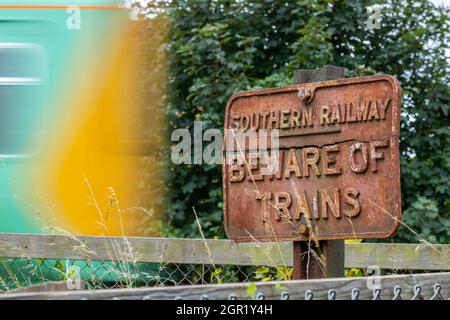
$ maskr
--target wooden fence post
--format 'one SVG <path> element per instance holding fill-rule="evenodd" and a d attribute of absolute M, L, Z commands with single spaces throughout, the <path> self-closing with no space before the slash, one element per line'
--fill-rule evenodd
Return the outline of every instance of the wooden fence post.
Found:
<path fill-rule="evenodd" d="M 310 279 L 334 277 L 344 277 L 345 247 L 344 240 L 334 240 L 332 241 L 321 241 L 317 242 L 294 241 L 293 246 L 293 264 L 294 268 L 293 275 L 293 279 Z M 324 66 L 323 68 L 310 70 L 303 69 L 294 71 L 293 78 L 293 84 L 298 84 L 339 79 L 345 77 L 345 69 L 341 67 L 331 66 Z"/>

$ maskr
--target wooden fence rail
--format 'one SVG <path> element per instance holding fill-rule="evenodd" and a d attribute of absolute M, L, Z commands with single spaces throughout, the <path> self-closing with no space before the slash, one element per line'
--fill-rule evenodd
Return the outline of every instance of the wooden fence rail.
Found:
<path fill-rule="evenodd" d="M 0 257 L 21 258 L 35 258 L 114 261 L 128 261 L 132 259 L 141 262 L 156 262 L 188 264 L 247 265 L 285 266 L 292 266 L 292 243 L 287 242 L 275 243 L 236 243 L 228 240 L 200 239 L 152 238 L 128 237 L 106 237 L 50 235 L 12 234 L 0 234 Z M 376 265 L 382 269 L 437 270 L 450 270 L 450 245 L 411 244 L 347 243 L 345 247 L 345 267 L 352 268 L 365 268 L 371 265 Z"/>
<path fill-rule="evenodd" d="M 146 299 L 190 299 L 194 300 L 201 299 L 219 300 L 229 299 L 232 293 L 236 299 L 264 298 L 268 300 L 286 298 L 294 300 L 314 299 L 326 299 L 347 300 L 354 299 L 363 300 L 376 298 L 389 300 L 394 298 L 407 300 L 412 299 L 448 299 L 450 294 L 450 273 L 434 273 L 430 274 L 402 275 L 382 276 L 376 290 L 367 284 L 372 282 L 373 277 L 324 279 L 312 280 L 304 280 L 246 283 L 241 283 L 217 285 L 198 285 L 167 287 L 124 289 L 92 290 L 76 290 L 60 292 L 20 293 L 13 293 L 0 295 L 0 300 L 9 299 L 93 299 L 97 300 L 106 299 Z M 255 285 L 254 290 L 248 288 Z"/>

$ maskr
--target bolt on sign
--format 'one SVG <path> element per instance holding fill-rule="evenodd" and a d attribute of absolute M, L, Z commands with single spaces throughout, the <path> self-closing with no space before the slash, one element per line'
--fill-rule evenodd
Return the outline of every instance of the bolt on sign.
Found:
<path fill-rule="evenodd" d="M 228 237 L 237 241 L 314 240 L 323 240 L 357 238 L 382 238 L 391 236 L 397 231 L 401 218 L 399 143 L 401 89 L 397 79 L 387 75 L 370 76 L 311 83 L 235 94 L 228 101 L 225 117 L 225 138 L 223 160 L 223 176 L 225 227 Z"/>

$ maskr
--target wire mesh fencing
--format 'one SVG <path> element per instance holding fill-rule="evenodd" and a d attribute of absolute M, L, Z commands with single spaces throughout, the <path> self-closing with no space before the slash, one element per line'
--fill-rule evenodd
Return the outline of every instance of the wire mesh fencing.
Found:
<path fill-rule="evenodd" d="M 0 292 L 16 289 L 51 281 L 61 281 L 78 278 L 84 281 L 87 289 L 130 288 L 187 285 L 214 284 L 244 282 L 268 280 L 286 280 L 290 279 L 292 267 L 282 271 L 286 274 L 281 274 L 280 267 L 224 265 L 160 263 L 124 262 L 76 260 L 34 259 L 0 258 Z"/>
<path fill-rule="evenodd" d="M 0 300 L 17 299 L 36 299 L 45 300 L 49 299 L 90 300 L 151 300 L 155 299 L 178 300 L 450 300 L 450 273 L 428 273 L 405 275 L 395 275 L 381 276 L 378 283 L 374 284 L 369 277 L 347 278 L 337 278 L 296 281 L 262 281 L 251 283 L 215 284 L 179 286 L 162 286 L 106 290 L 102 289 L 96 290 L 82 290 L 48 291 L 50 290 L 11 292 L 0 295 Z"/>
<path fill-rule="evenodd" d="M 86 289 L 136 288 L 149 287 L 161 287 L 168 286 L 237 283 L 264 281 L 292 280 L 292 267 L 284 267 L 198 264 L 154 263 L 122 261 L 118 262 L 108 261 L 41 259 L 9 258 L 0 258 L 0 292 L 23 288 L 42 283 L 53 281 L 62 281 L 80 279 L 84 282 Z M 406 274 L 436 272 L 435 270 L 383 270 L 383 274 Z M 365 269 L 346 269 L 346 277 L 363 276 L 371 276 Z"/>

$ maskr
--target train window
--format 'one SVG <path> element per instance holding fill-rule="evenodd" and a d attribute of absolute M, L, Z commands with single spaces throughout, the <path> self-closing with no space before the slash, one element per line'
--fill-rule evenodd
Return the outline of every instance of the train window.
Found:
<path fill-rule="evenodd" d="M 39 46 L 34 44 L 20 43 L 0 43 L 0 157 L 22 156 L 34 153 L 37 143 L 36 138 L 40 136 L 39 132 L 42 128 L 41 121 L 43 113 L 42 85 L 44 76 L 45 64 L 44 50 Z"/>
<path fill-rule="evenodd" d="M 34 44 L 20 43 L 0 43 L 0 81 L 4 82 L 6 78 L 20 80 L 42 78 L 44 73 L 44 51 L 42 47 Z"/>

